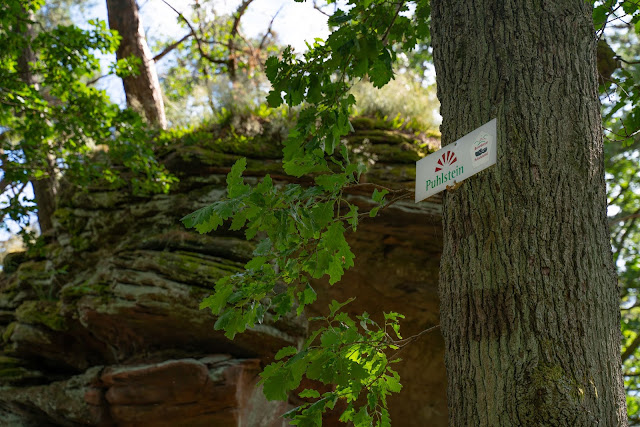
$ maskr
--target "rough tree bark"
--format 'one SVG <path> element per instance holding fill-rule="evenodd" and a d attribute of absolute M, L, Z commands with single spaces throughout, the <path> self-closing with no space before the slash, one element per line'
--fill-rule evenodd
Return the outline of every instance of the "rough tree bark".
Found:
<path fill-rule="evenodd" d="M 496 0 L 432 0 L 432 37 L 439 98 L 441 103 L 443 146 L 494 118 L 498 119 L 498 164 L 444 196 L 444 247 L 440 275 L 441 322 L 446 344 L 449 418 L 451 426 L 560 426 L 627 425 L 620 365 L 618 294 L 607 225 L 601 125 L 597 92 L 596 49 L 590 6 L 583 0 L 535 0 L 520 2 Z"/>
<path fill-rule="evenodd" d="M 122 39 L 116 53 L 117 59 L 122 59 L 132 56 L 140 58 L 139 75 L 122 78 L 128 106 L 141 110 L 149 121 L 163 128 L 167 126 L 161 89 L 156 71 L 154 62 L 146 41 L 144 30 L 140 21 L 138 7 L 135 0 L 107 0 L 107 6 L 110 29 L 118 31 Z"/>

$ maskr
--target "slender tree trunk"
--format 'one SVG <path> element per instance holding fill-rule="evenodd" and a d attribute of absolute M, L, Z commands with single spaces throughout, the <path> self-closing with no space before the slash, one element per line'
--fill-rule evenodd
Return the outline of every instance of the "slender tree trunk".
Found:
<path fill-rule="evenodd" d="M 590 7 L 585 0 L 534 0 L 521 2 L 497 0 L 432 0 L 432 36 L 439 98 L 441 103 L 443 146 L 496 117 L 498 121 L 498 164 L 466 181 L 459 189 L 446 194 L 444 204 L 444 247 L 440 274 L 441 324 L 445 339 L 450 426 L 626 426 L 625 401 L 621 377 L 618 294 L 607 225 L 601 122 L 597 92 L 596 47 Z"/>
<path fill-rule="evenodd" d="M 43 164 L 39 166 L 45 171 L 45 177 L 40 179 L 30 179 L 32 185 L 38 210 L 38 220 L 41 233 L 44 234 L 53 229 L 52 217 L 56 207 L 56 195 L 58 182 L 56 176 L 54 164 L 48 152 L 48 147 L 42 147 L 44 151 L 42 159 L 34 159 L 26 156 L 31 150 L 23 149 L 27 162 L 41 161 Z M 31 24 L 26 24 L 24 35 L 26 42 L 21 55 L 18 59 L 18 70 L 22 81 L 38 90 L 38 84 L 34 75 L 31 69 L 31 65 L 36 59 L 35 54 L 31 47 L 31 41 L 35 35 Z M 34 21 L 35 17 L 32 11 L 24 11 L 25 15 L 29 21 Z M 24 141 L 27 145 L 30 141 Z"/>
<path fill-rule="evenodd" d="M 117 31 L 122 38 L 120 45 L 116 53 L 117 59 L 122 59 L 132 56 L 140 58 L 141 62 L 138 75 L 123 78 L 123 82 L 128 106 L 141 110 L 149 121 L 163 128 L 167 126 L 161 89 L 152 56 L 148 47 L 135 0 L 107 0 L 108 15 L 110 28 Z"/>

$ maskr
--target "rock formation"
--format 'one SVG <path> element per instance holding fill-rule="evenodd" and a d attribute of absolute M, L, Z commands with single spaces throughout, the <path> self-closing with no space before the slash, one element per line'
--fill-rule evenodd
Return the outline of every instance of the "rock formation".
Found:
<path fill-rule="evenodd" d="M 237 233 L 223 230 L 203 236 L 185 229 L 178 220 L 183 216 L 224 196 L 225 176 L 236 159 L 248 157 L 247 177 L 254 182 L 268 172 L 277 181 L 292 180 L 280 171 L 280 131 L 263 120 L 249 119 L 237 129 L 216 127 L 187 134 L 161 148 L 164 163 L 181 180 L 168 195 L 134 196 L 126 191 L 96 187 L 86 190 L 66 189 L 55 217 L 54 232 L 45 236 L 40 247 L 6 257 L 0 283 L 0 425 L 22 426 L 63 425 L 244 426 L 251 427 L 287 425 L 279 416 L 297 402 L 294 395 L 289 403 L 266 401 L 257 385 L 259 371 L 283 345 L 295 345 L 308 333 L 304 319 L 289 319 L 258 326 L 230 341 L 212 327 L 216 318 L 197 307 L 219 277 L 240 270 L 250 257 L 254 246 Z M 341 301 L 354 294 L 357 298 L 348 308 L 357 314 L 365 310 L 377 317 L 390 309 L 405 314 L 404 335 L 409 336 L 438 323 L 437 275 L 441 248 L 440 206 L 437 198 L 417 205 L 410 201 L 396 204 L 381 213 L 378 218 L 364 222 L 350 239 L 357 262 L 339 284 L 316 283 L 319 298 L 310 311 L 323 314 L 332 298 Z M 445 377 L 442 339 L 438 331 L 426 335 L 403 350 L 400 372 L 405 389 L 390 402 L 394 426 L 446 425 Z M 351 148 L 372 163 L 365 180 L 395 188 L 413 188 L 414 162 L 430 149 L 402 133 L 377 128 L 374 121 L 363 119 L 355 121 L 356 132 L 349 138 Z M 349 195 L 354 203 L 365 206 L 369 203 L 367 193 Z"/>

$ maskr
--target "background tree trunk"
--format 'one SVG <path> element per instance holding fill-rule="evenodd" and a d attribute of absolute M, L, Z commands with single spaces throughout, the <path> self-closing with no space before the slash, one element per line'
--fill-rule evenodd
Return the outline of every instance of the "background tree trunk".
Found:
<path fill-rule="evenodd" d="M 135 0 L 107 0 L 107 6 L 109 23 L 111 30 L 117 30 L 122 38 L 116 54 L 118 60 L 133 56 L 140 58 L 139 75 L 122 78 L 128 106 L 141 110 L 149 121 L 163 128 L 167 126 L 161 89 L 153 60 L 147 44 L 143 28 L 139 18 L 138 7 Z"/>
<path fill-rule="evenodd" d="M 35 200 L 37 204 L 38 212 L 38 221 L 41 233 L 44 234 L 53 228 L 52 217 L 56 207 L 56 195 L 58 182 L 55 169 L 54 162 L 51 158 L 48 152 L 48 147 L 42 147 L 44 156 L 40 159 L 29 158 L 28 153 L 33 150 L 23 149 L 25 155 L 26 161 L 30 163 L 39 161 L 43 163 L 40 167 L 45 171 L 45 176 L 40 179 L 30 179 L 33 188 Z M 40 89 L 31 68 L 31 64 L 35 62 L 36 57 L 31 47 L 31 41 L 35 36 L 32 24 L 28 23 L 23 26 L 27 29 L 24 32 L 25 44 L 21 55 L 18 59 L 18 70 L 20 74 L 20 78 L 26 85 L 33 86 L 36 90 Z M 35 17 L 32 11 L 23 11 L 29 22 L 35 21 Z M 22 144 L 27 145 L 34 141 L 23 141 Z M 41 141 L 35 141 L 36 144 L 41 144 Z"/>
<path fill-rule="evenodd" d="M 440 275 L 441 323 L 446 345 L 449 418 L 451 426 L 532 426 L 617 426 L 626 424 L 625 402 L 620 369 L 620 345 L 618 295 L 607 226 L 601 122 L 597 92 L 596 45 L 590 7 L 584 0 L 509 2 L 494 0 L 432 0 L 432 34 L 438 93 L 441 104 L 443 146 L 496 117 L 498 121 L 498 165 L 466 181 L 461 188 L 444 196 L 444 246 Z"/>

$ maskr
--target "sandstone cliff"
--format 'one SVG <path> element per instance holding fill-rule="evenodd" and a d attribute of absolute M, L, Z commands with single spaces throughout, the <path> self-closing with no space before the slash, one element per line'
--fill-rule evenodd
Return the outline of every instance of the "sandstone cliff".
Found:
<path fill-rule="evenodd" d="M 285 425 L 278 415 L 295 403 L 266 402 L 256 384 L 260 370 L 282 346 L 296 344 L 307 332 L 304 319 L 291 319 L 257 327 L 231 341 L 213 329 L 214 316 L 197 308 L 201 298 L 209 293 L 216 279 L 243 268 L 254 247 L 240 234 L 223 230 L 204 236 L 183 229 L 179 218 L 224 196 L 225 176 L 236 158 L 248 157 L 247 175 L 254 181 L 268 172 L 275 180 L 288 181 L 279 164 L 281 133 L 262 120 L 248 119 L 232 128 L 215 127 L 186 134 L 162 149 L 164 162 L 181 180 L 169 194 L 145 197 L 95 187 L 86 191 L 66 191 L 55 216 L 55 232 L 45 237 L 41 247 L 7 257 L 0 284 L 0 425 L 28 426 L 32 425 L 275 426 Z M 374 220 L 364 222 L 350 240 L 356 255 L 356 265 L 337 286 L 319 283 L 319 299 L 311 310 L 322 314 L 330 300 L 358 296 L 350 310 L 381 315 L 382 311 L 396 310 L 408 316 L 402 327 L 406 337 L 438 323 L 437 276 L 441 246 L 440 206 L 437 199 L 416 205 L 411 201 L 394 205 Z M 446 424 L 445 380 L 442 338 L 436 331 L 405 348 L 399 368 L 405 389 L 390 404 L 396 426 L 434 426 Z M 413 188 L 414 162 L 429 150 L 399 132 L 376 128 L 374 121 L 356 120 L 357 132 L 350 137 L 350 145 L 372 163 L 366 180 L 395 188 Z M 351 194 L 354 204 L 368 205 L 366 194 Z"/>

